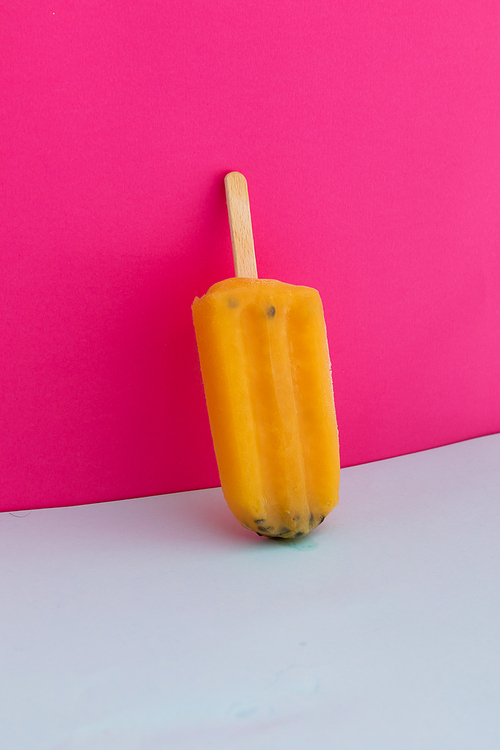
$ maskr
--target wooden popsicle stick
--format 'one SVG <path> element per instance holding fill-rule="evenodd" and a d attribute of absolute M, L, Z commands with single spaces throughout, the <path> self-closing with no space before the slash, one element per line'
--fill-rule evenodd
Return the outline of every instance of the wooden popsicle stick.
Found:
<path fill-rule="evenodd" d="M 226 193 L 235 271 L 235 277 L 258 278 L 255 255 L 249 201 L 247 181 L 240 172 L 232 172 L 227 174 L 224 181 Z"/>

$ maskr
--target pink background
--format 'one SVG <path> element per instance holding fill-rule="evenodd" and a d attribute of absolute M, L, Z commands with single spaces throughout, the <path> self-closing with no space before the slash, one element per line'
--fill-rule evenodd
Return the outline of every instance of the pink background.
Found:
<path fill-rule="evenodd" d="M 314 286 L 322 294 L 329 333 L 343 466 L 429 448 L 500 430 L 500 6 L 497 1 L 291 0 L 274 4 L 259 0 L 173 0 L 147 3 L 88 0 L 21 1 L 3 4 L 0 12 L 1 72 L 1 381 L 0 510 L 67 505 L 214 486 L 218 484 L 191 319 L 190 303 L 214 282 L 233 274 L 222 175 L 240 169 L 249 181 L 259 275 Z"/>

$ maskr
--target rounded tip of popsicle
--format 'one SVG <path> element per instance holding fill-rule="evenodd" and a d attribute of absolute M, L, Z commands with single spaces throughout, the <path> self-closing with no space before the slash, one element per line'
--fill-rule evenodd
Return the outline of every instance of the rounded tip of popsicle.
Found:
<path fill-rule="evenodd" d="M 255 532 L 258 536 L 265 536 L 275 539 L 296 539 L 306 535 L 324 521 L 326 515 L 318 514 L 311 512 L 308 519 L 297 516 L 292 519 L 293 523 L 286 524 L 275 526 L 267 523 L 265 518 L 261 518 L 253 519 L 253 523 L 251 527 L 246 523 L 241 523 L 244 527 Z"/>

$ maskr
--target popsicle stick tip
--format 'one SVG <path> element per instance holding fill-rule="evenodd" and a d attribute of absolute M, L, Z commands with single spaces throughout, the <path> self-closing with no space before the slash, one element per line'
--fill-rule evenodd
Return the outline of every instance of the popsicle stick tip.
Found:
<path fill-rule="evenodd" d="M 247 181 L 244 175 L 237 171 L 233 171 L 225 175 L 224 181 L 226 186 L 236 183 L 242 183 L 246 185 Z"/>

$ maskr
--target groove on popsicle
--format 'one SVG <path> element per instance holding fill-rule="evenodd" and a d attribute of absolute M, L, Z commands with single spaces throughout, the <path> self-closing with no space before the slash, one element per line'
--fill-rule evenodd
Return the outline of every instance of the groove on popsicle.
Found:
<path fill-rule="evenodd" d="M 321 523 L 325 516 L 337 502 L 335 496 L 335 469 L 332 464 L 332 441 L 331 436 L 335 434 L 336 426 L 328 349 L 321 301 L 318 293 L 309 289 L 309 305 L 291 304 L 287 312 L 286 323 L 289 332 L 290 360 L 294 385 L 295 402 L 300 438 L 303 454 L 305 475 L 304 479 L 311 516 L 310 522 L 312 527 Z"/>
<path fill-rule="evenodd" d="M 245 353 L 249 403 L 253 416 L 255 442 L 258 447 L 258 470 L 266 512 L 266 519 L 273 519 L 280 524 L 274 529 L 256 528 L 272 536 L 286 522 L 286 533 L 294 530 L 300 519 L 309 518 L 302 449 L 295 405 L 295 396 L 290 361 L 285 357 L 273 356 L 273 352 L 288 352 L 287 333 L 285 329 L 284 309 L 270 316 L 269 307 L 265 310 L 258 304 L 253 303 L 245 306 L 240 317 L 242 343 Z"/>
<path fill-rule="evenodd" d="M 288 328 L 289 305 L 287 304 L 275 313 L 276 321 L 268 320 L 268 330 L 271 364 L 275 387 L 277 406 L 283 427 L 283 444 L 287 482 L 287 494 L 288 502 L 294 510 L 293 516 L 299 515 L 301 519 L 300 527 L 309 516 L 308 492 L 304 462 L 304 452 L 302 442 L 301 426 L 298 418 L 297 395 L 294 385 L 294 373 L 293 354 L 291 350 L 293 334 Z M 298 521 L 292 517 L 291 523 Z"/>
<path fill-rule="evenodd" d="M 249 202 L 248 187 L 245 177 L 240 172 L 230 172 L 224 179 L 234 261 L 235 277 L 258 278 L 257 271 L 251 218 Z"/>
<path fill-rule="evenodd" d="M 274 499 L 276 492 L 276 477 L 280 477 L 284 474 L 279 455 L 279 439 L 271 439 L 264 425 L 277 422 L 277 410 L 274 395 L 267 386 L 271 375 L 271 367 L 268 336 L 263 321 L 259 319 L 259 309 L 257 304 L 245 305 L 240 315 L 241 326 L 240 331 L 241 341 L 245 359 L 245 371 L 247 375 L 247 385 L 248 401 L 252 417 L 254 438 L 257 449 L 257 460 L 256 471 L 261 489 L 261 496 L 265 504 L 265 518 L 270 510 L 268 501 Z"/>

